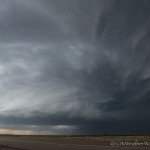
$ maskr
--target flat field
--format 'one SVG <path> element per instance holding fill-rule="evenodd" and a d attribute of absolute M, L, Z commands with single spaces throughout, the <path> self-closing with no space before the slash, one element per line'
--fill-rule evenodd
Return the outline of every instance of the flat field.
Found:
<path fill-rule="evenodd" d="M 134 148 L 134 150 L 141 148 L 139 149 L 141 150 L 150 149 L 150 136 L 55 136 L 39 135 L 41 136 L 35 135 L 26 136 L 24 135 L 0 135 L 0 150 L 119 150 L 130 149 Z"/>

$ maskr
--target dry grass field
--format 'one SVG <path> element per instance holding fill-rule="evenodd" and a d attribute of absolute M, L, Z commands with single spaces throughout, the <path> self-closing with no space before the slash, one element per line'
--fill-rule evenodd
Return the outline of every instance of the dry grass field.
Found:
<path fill-rule="evenodd" d="M 107 141 L 105 142 L 118 141 L 146 141 L 150 142 L 150 136 L 125 136 L 127 135 L 121 136 L 89 136 L 91 135 L 87 136 L 79 136 L 81 135 L 77 136 L 70 135 L 66 136 L 68 135 L 62 136 L 63 135 L 58 136 L 52 135 L 0 135 L 0 139 L 6 139 L 4 138 L 11 139 L 25 139 L 42 140 L 53 140 L 51 141 L 55 140 L 60 141 L 58 140 L 65 141 L 87 141 L 85 142 L 90 141 L 88 142 L 93 141 L 98 142 Z"/>
<path fill-rule="evenodd" d="M 21 135 L 17 135 L 19 136 L 14 136 L 14 137 L 21 138 L 29 138 L 45 140 L 47 139 L 48 140 L 62 140 L 71 141 L 69 140 L 74 141 L 95 141 L 99 142 L 104 141 L 149 141 L 150 143 L 150 136 L 125 136 L 127 135 L 123 136 L 89 136 L 91 135 L 87 136 L 70 136 L 72 135 L 68 136 L 57 136 L 41 135 L 31 135 L 27 136 Z M 10 137 L 13 137 L 13 136 L 10 135 Z"/>
<path fill-rule="evenodd" d="M 0 135 L 0 150 L 30 150 L 30 149 L 32 150 L 32 146 L 34 146 L 36 150 L 39 146 L 47 146 L 45 144 L 53 144 L 48 146 L 51 147 L 51 146 L 55 147 L 57 145 L 61 147 L 65 147 L 65 149 L 72 145 L 77 145 L 74 147 L 81 145 L 85 145 L 90 146 L 94 145 L 101 146 L 111 146 L 111 142 L 150 142 L 150 136 L 57 136 L 39 135 L 28 135 L 30 136 L 22 135 Z M 91 146 L 91 148 L 90 150 L 93 148 Z M 42 144 L 43 144 L 45 145 L 40 145 Z M 83 150 L 83 147 L 82 148 Z M 95 148 L 96 150 L 96 147 Z"/>

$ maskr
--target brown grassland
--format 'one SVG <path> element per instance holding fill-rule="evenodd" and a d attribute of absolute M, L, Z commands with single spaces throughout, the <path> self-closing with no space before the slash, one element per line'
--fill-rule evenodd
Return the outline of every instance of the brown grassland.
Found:
<path fill-rule="evenodd" d="M 106 141 L 110 142 L 111 141 L 145 141 L 150 142 L 150 136 L 148 135 L 138 136 L 134 135 L 130 136 L 128 135 L 120 136 L 114 135 L 116 136 L 102 135 L 98 136 L 97 134 L 97 136 L 87 135 L 59 135 L 55 136 L 57 135 L 0 135 L 0 138 L 6 138 L 13 139 L 15 138 L 22 139 L 26 138 L 25 139 L 44 140 L 53 140 L 60 141 L 58 140 L 67 141 L 95 141 L 99 142 Z"/>

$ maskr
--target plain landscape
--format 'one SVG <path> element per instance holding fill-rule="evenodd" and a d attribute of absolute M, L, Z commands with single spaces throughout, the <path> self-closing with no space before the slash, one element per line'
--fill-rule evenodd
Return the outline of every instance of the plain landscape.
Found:
<path fill-rule="evenodd" d="M 148 145 L 139 146 L 141 145 L 122 145 L 120 144 L 124 142 L 125 143 L 129 142 L 133 143 L 137 142 L 142 143 L 146 142 L 149 143 L 150 141 L 150 136 L 107 136 L 109 135 L 101 136 L 74 136 L 70 135 L 64 136 L 58 136 L 40 135 L 0 135 L 0 150 L 50 150 L 48 149 L 57 150 L 106 150 L 119 150 L 130 149 L 134 148 L 134 150 L 138 149 L 142 150 L 145 149 L 149 149 Z M 116 145 L 112 144 L 117 143 Z M 121 145 L 117 145 L 117 144 L 119 144 Z"/>
<path fill-rule="evenodd" d="M 0 0 L 0 150 L 129 150 L 139 150 L 150 149 L 150 0 Z"/>

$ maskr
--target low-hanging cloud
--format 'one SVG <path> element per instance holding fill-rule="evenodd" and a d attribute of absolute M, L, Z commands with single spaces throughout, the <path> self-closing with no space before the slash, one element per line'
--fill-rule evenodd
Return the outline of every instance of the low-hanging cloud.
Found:
<path fill-rule="evenodd" d="M 148 123 L 149 114 L 148 112 L 150 92 L 150 79 L 149 58 L 150 54 L 149 49 L 149 26 L 150 22 L 149 17 L 149 8 L 150 4 L 149 0 L 125 0 L 121 1 L 117 0 L 109 0 L 106 2 L 103 0 L 86 0 L 81 1 L 65 0 L 51 0 L 47 1 L 37 0 L 26 1 L 12 0 L 11 2 L 8 0 L 0 1 L 0 19 L 1 23 L 0 28 L 0 104 L 0 122 L 2 131 L 18 130 L 19 134 L 22 130 L 26 130 L 32 134 L 44 134 L 46 130 L 50 130 L 49 134 L 102 134 L 108 131 L 110 134 L 133 133 L 144 133 L 149 132 Z M 138 131 L 138 128 L 146 128 L 142 130 Z M 140 124 L 141 120 L 144 124 Z M 109 124 L 113 125 L 110 128 Z"/>

